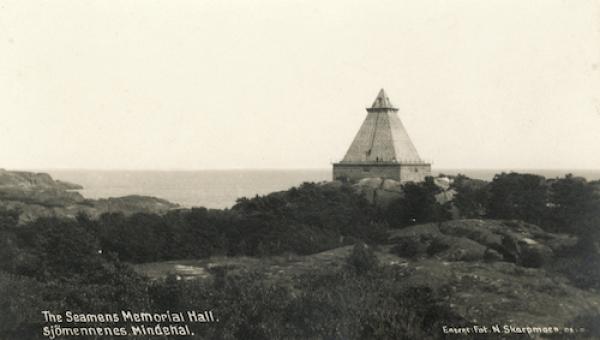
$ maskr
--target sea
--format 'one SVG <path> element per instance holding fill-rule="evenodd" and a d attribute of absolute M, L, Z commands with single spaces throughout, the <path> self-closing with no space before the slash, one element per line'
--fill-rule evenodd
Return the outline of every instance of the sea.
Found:
<path fill-rule="evenodd" d="M 330 169 L 229 170 L 167 171 L 119 170 L 47 170 L 39 170 L 49 173 L 53 178 L 82 185 L 83 189 L 78 191 L 85 197 L 93 199 L 134 195 L 141 195 L 158 197 L 186 207 L 202 207 L 218 209 L 231 208 L 238 198 L 255 196 L 288 189 L 306 182 L 321 182 L 331 180 L 332 173 Z M 561 177 L 569 173 L 592 180 L 600 180 L 600 170 L 542 170 L 472 169 L 433 169 L 433 175 L 443 174 L 450 175 L 464 174 L 468 177 L 485 180 L 492 180 L 495 174 L 513 171 L 517 172 L 538 174 L 548 178 Z"/>

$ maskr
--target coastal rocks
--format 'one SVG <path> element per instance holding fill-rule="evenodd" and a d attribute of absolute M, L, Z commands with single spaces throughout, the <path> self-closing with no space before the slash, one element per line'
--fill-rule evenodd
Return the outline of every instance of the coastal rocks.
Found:
<path fill-rule="evenodd" d="M 126 214 L 139 213 L 137 212 L 150 213 L 164 213 L 168 211 L 179 207 L 179 206 L 166 200 L 154 197 L 134 195 L 128 195 L 130 196 L 119 197 L 115 197 L 104 199 L 91 200 L 92 205 L 98 214 L 116 212 L 122 212 Z"/>
<path fill-rule="evenodd" d="M 82 213 L 92 217 L 97 217 L 103 213 L 114 212 L 120 212 L 127 215 L 140 212 L 149 213 L 163 213 L 180 206 L 159 198 L 136 195 L 94 200 L 85 198 L 75 190 L 83 189 L 80 185 L 54 180 L 49 174 L 18 171 L 8 171 L 0 168 L 0 209 L 20 211 L 19 223 L 23 224 L 41 217 L 58 217 L 75 218 L 78 214 Z"/>
<path fill-rule="evenodd" d="M 43 173 L 35 173 L 20 171 L 8 171 L 0 168 L 0 200 L 5 201 L 14 201 L 39 205 L 46 207 L 59 207 L 71 204 L 80 203 L 85 200 L 79 193 L 71 190 L 83 189 L 78 185 L 66 182 L 53 180 L 50 175 Z"/>
<path fill-rule="evenodd" d="M 8 171 L 4 169 L 0 169 L 0 190 L 15 189 L 19 188 L 23 190 L 27 189 L 32 190 L 50 189 L 63 190 L 79 190 L 84 188 L 79 185 L 57 180 L 52 179 L 50 175 L 46 173 L 37 173 L 21 171 Z"/>
<path fill-rule="evenodd" d="M 31 189 L 23 190 L 12 188 L 9 189 L 5 188 L 0 188 L 0 200 L 7 200 L 18 201 L 30 204 L 35 204 L 47 207 L 59 207 L 71 204 L 81 203 L 85 200 L 83 196 L 77 192 L 67 191 L 53 188 L 51 189 L 45 189 L 33 190 Z"/>

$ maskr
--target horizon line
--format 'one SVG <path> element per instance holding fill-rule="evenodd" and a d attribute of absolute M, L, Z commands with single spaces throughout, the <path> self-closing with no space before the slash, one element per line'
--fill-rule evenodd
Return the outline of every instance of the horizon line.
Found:
<path fill-rule="evenodd" d="M 146 171 L 163 172 L 176 171 L 185 172 L 208 171 L 283 171 L 287 170 L 292 171 L 315 170 L 332 170 L 328 167 L 273 167 L 257 168 L 253 167 L 243 168 L 238 168 L 234 167 L 230 168 L 79 168 L 75 167 L 71 168 L 52 167 L 44 168 L 8 168 L 0 167 L 0 170 L 13 171 Z M 529 171 L 536 170 L 559 171 L 600 171 L 600 168 L 561 168 L 551 167 L 545 168 L 541 167 L 537 168 L 525 167 L 521 168 L 517 167 L 436 167 L 431 170 L 483 170 L 506 171 Z"/>

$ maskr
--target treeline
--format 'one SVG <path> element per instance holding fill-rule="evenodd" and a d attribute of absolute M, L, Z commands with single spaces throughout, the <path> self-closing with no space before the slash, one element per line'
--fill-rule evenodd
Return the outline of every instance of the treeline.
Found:
<path fill-rule="evenodd" d="M 439 222 L 455 218 L 484 218 L 521 220 L 538 225 L 547 231 L 567 233 L 579 236 L 587 248 L 592 247 L 594 241 L 599 239 L 600 213 L 600 184 L 568 175 L 564 178 L 550 179 L 531 174 L 501 173 L 490 182 L 471 179 L 461 175 L 455 177 L 451 187 L 456 192 L 452 200 L 441 204 L 435 196 L 443 192 L 430 177 L 423 183 L 408 183 L 403 186 L 403 196 L 382 209 L 370 204 L 352 186 L 344 184 L 321 184 L 307 183 L 289 190 L 251 198 L 241 198 L 231 209 L 217 210 L 198 208 L 172 211 L 163 215 L 141 213 L 128 216 L 119 213 L 103 214 L 97 219 L 91 219 L 82 214 L 68 224 L 76 225 L 78 232 L 93 240 L 93 250 L 113 255 L 122 261 L 137 263 L 167 260 L 204 258 L 216 255 L 233 256 L 265 256 L 289 253 L 304 255 L 363 241 L 369 244 L 384 243 L 387 239 L 387 229 L 429 222 Z M 55 225 L 66 224 L 55 220 L 42 219 L 14 229 L 14 234 L 26 245 L 35 238 L 48 239 L 59 237 L 66 243 L 74 232 L 52 231 Z"/>
<path fill-rule="evenodd" d="M 590 182 L 583 178 L 570 175 L 561 178 L 547 179 L 542 176 L 530 174 L 508 173 L 503 173 L 495 176 L 491 182 L 473 180 L 463 176 L 456 177 L 452 186 L 457 192 L 453 202 L 463 217 L 471 218 L 516 219 L 538 225 L 548 231 L 565 233 L 584 236 L 596 235 L 600 229 L 600 181 L 594 181 Z"/>
<path fill-rule="evenodd" d="M 441 204 L 435 199 L 442 191 L 430 177 L 424 183 L 408 183 L 403 186 L 404 196 L 392 202 L 383 214 L 383 219 L 393 228 L 403 227 L 407 225 L 447 220 L 453 218 L 480 218 L 514 220 L 520 220 L 540 226 L 547 231 L 564 233 L 586 237 L 589 242 L 600 230 L 600 181 L 588 181 L 584 178 L 570 175 L 560 178 L 547 179 L 540 175 L 513 173 L 502 173 L 496 175 L 491 182 L 469 178 L 463 175 L 454 176 L 450 188 L 454 190 L 454 195 L 451 201 Z"/>
<path fill-rule="evenodd" d="M 236 256 L 240 255 L 255 256 L 277 255 L 286 253 L 310 254 L 356 242 L 360 240 L 370 243 L 377 243 L 386 239 L 386 224 L 379 217 L 375 208 L 349 186 L 336 187 L 306 183 L 296 188 L 250 199 L 242 198 L 229 210 L 210 210 L 203 208 L 172 211 L 164 215 L 138 214 L 127 217 L 121 214 L 106 214 L 95 220 L 80 217 L 77 222 L 96 238 L 102 251 L 117 254 L 121 260 L 131 262 L 146 262 L 175 259 L 202 258 L 217 255 Z"/>

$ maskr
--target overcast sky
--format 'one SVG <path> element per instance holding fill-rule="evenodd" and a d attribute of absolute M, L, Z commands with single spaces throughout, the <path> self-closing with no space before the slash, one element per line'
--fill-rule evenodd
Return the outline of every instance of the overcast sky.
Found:
<path fill-rule="evenodd" d="M 170 1 L 8 1 L 0 0 L 0 168 L 173 169 L 271 168 L 327 168 L 344 155 L 380 88 L 386 89 L 422 158 L 432 161 L 434 168 L 600 168 L 600 1 L 507 0 L 401 1 Z"/>

